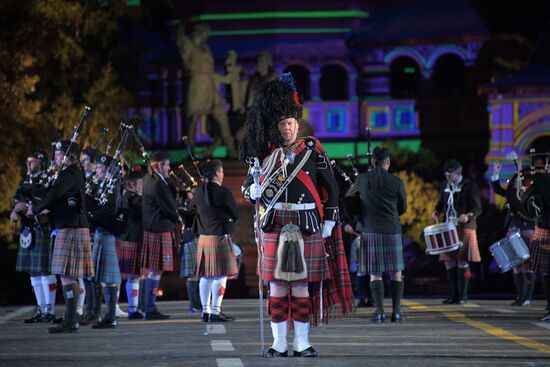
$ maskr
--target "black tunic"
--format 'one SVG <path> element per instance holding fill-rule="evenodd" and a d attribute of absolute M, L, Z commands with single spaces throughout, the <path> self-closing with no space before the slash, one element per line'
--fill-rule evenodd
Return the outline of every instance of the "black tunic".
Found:
<path fill-rule="evenodd" d="M 235 201 L 232 193 L 229 189 L 214 182 L 206 182 L 194 189 L 194 195 L 190 205 L 191 212 L 196 211 L 195 221 L 193 231 L 202 235 L 219 235 L 232 234 L 234 231 L 234 224 L 239 215 L 239 210 Z"/>

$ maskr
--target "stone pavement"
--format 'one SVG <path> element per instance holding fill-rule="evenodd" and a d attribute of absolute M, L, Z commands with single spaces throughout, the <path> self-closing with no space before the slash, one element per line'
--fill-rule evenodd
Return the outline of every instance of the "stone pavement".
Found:
<path fill-rule="evenodd" d="M 23 324 L 22 320 L 33 313 L 32 307 L 4 307 L 0 309 L 0 366 L 54 366 L 58 367 L 81 366 L 146 366 L 157 367 L 180 366 L 218 366 L 223 367 L 254 366 L 313 366 L 317 367 L 352 366 L 394 367 L 411 366 L 511 366 L 550 367 L 550 324 L 536 322 L 544 312 L 543 302 L 538 300 L 533 307 L 509 307 L 510 301 L 473 301 L 468 305 L 441 305 L 441 299 L 408 299 L 404 301 L 405 322 L 401 324 L 388 323 L 376 325 L 370 323 L 371 308 L 360 308 L 352 315 L 312 330 L 310 339 L 320 355 L 311 359 L 291 357 L 273 360 L 260 358 L 259 308 L 258 299 L 225 299 L 224 312 L 239 319 L 235 322 L 210 324 L 200 322 L 199 315 L 187 313 L 187 301 L 159 302 L 160 311 L 173 315 L 169 320 L 155 321 L 122 320 L 116 330 L 96 330 L 84 326 L 77 334 L 49 335 L 46 330 L 49 324 Z M 269 323 L 265 317 L 265 348 L 271 344 Z M 386 309 L 391 310 L 390 300 L 386 298 Z"/>

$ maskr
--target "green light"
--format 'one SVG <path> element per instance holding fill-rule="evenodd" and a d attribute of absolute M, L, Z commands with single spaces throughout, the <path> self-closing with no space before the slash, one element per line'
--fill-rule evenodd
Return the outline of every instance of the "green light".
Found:
<path fill-rule="evenodd" d="M 413 67 L 405 67 L 403 70 L 405 74 L 414 74 L 416 73 L 416 69 Z"/>
<path fill-rule="evenodd" d="M 225 13 L 207 13 L 192 17 L 191 20 L 195 22 L 200 21 L 226 20 L 264 19 L 281 18 L 342 18 L 346 17 L 367 18 L 370 13 L 363 11 L 349 10 L 333 11 L 327 10 L 325 11 L 284 11 L 262 12 Z"/>
<path fill-rule="evenodd" d="M 352 31 L 350 28 L 279 28 L 277 29 L 266 29 L 230 30 L 214 31 L 210 31 L 210 36 L 224 36 L 247 35 L 256 35 L 279 34 L 307 34 L 330 33 L 344 33 Z"/>
<path fill-rule="evenodd" d="M 364 140 L 359 142 L 322 142 L 324 148 L 331 159 L 335 159 L 346 158 L 349 153 L 355 156 L 355 151 L 360 156 L 366 156 L 367 144 Z M 417 152 L 421 144 L 420 139 L 408 139 L 406 140 L 398 140 L 397 142 L 400 148 L 408 149 L 414 152 Z M 371 150 L 382 142 L 372 141 Z M 364 162 L 361 159 L 361 163 L 366 163 L 366 158 Z"/>
<path fill-rule="evenodd" d="M 127 6 L 140 6 L 140 0 L 126 0 L 125 2 Z"/>

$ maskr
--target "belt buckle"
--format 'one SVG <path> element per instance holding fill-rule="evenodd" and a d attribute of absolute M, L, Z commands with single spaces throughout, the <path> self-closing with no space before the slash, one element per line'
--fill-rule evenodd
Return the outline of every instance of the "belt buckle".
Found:
<path fill-rule="evenodd" d="M 282 203 L 282 206 L 283 210 L 292 210 L 292 203 Z"/>

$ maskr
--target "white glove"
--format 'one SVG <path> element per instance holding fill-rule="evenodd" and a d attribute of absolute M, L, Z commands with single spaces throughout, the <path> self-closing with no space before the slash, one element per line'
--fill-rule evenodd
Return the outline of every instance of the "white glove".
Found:
<path fill-rule="evenodd" d="M 322 226 L 322 238 L 327 238 L 331 236 L 332 230 L 334 227 L 336 222 L 331 220 L 325 220 Z"/>
<path fill-rule="evenodd" d="M 254 200 L 261 198 L 262 194 L 261 190 L 261 186 L 258 184 L 255 183 L 251 185 L 249 190 L 250 196 L 251 199 Z"/>

